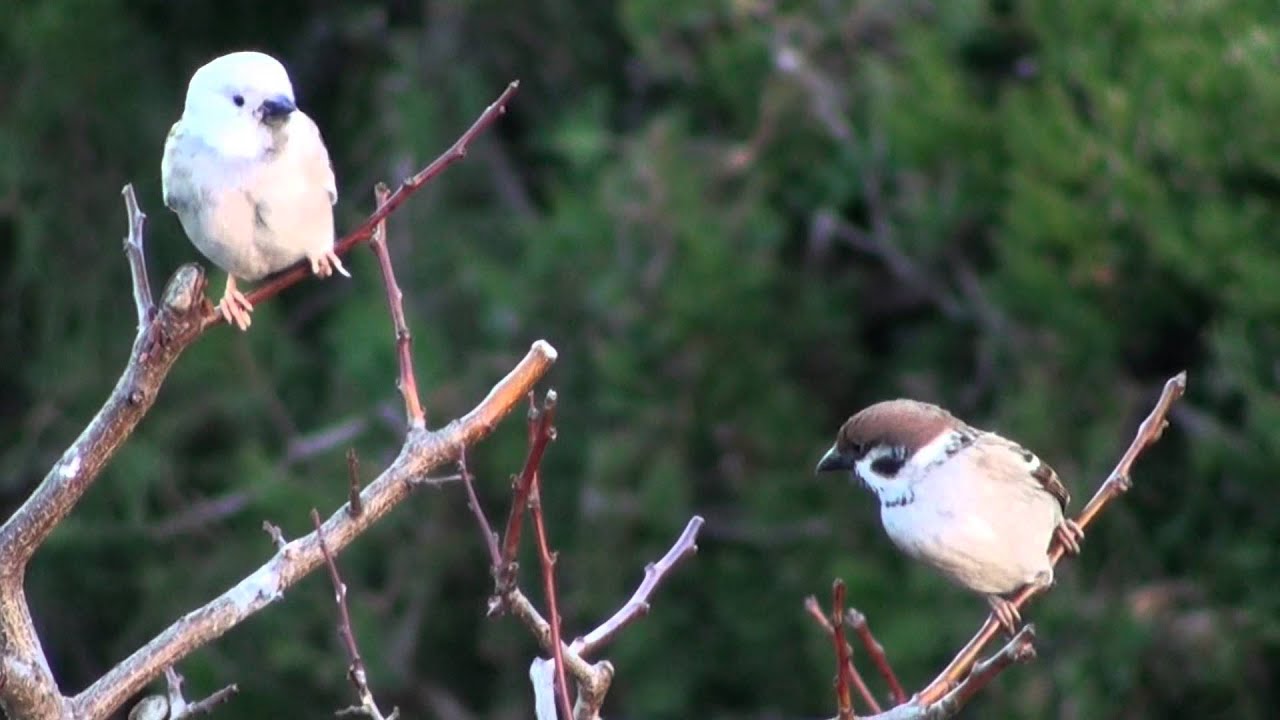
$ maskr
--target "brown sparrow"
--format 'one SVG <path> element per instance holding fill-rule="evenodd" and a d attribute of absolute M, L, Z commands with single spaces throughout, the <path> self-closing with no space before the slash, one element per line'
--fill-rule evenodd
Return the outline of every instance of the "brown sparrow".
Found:
<path fill-rule="evenodd" d="M 985 595 L 998 620 L 1012 635 L 1021 619 L 1017 610 L 1005 596 L 1027 585 L 1049 586 L 1055 576 L 1047 553 L 1052 538 L 1057 537 L 1066 551 L 1077 554 L 1084 532 L 1064 514 L 1070 496 L 1055 472 L 1025 448 L 994 433 L 973 428 L 938 406 L 906 399 L 880 402 L 861 410 L 842 425 L 832 448 L 818 461 L 817 472 L 848 470 L 880 500 L 882 525 L 894 544 L 909 556 L 924 561 L 961 586 Z"/>

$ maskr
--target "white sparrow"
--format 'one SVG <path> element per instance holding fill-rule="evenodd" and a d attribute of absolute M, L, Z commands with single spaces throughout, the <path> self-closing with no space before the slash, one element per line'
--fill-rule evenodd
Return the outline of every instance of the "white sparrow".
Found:
<path fill-rule="evenodd" d="M 1054 471 L 1026 449 L 994 433 L 973 428 L 938 406 L 906 399 L 879 402 L 860 411 L 843 424 L 831 449 L 818 461 L 817 472 L 847 470 L 876 495 L 880 502 L 882 525 L 894 544 L 909 556 L 923 561 L 959 585 L 986 596 L 998 620 L 1012 634 L 1022 618 L 1005 596 L 1027 585 L 1049 586 L 1055 576 L 1047 552 L 1055 535 L 1068 552 L 1077 553 L 1083 534 L 1078 525 L 1064 516 L 1070 495 Z"/>
<path fill-rule="evenodd" d="M 247 330 L 252 307 L 236 286 L 237 278 L 252 282 L 307 258 L 314 274 L 326 278 L 335 270 L 349 276 L 335 252 L 333 206 L 337 197 L 334 175 L 325 145 L 314 122 L 295 106 L 294 92 L 286 69 L 273 57 L 259 52 L 236 52 L 216 58 L 197 70 L 189 82 L 182 118 L 174 124 L 166 140 L 161 170 L 165 204 L 178 214 L 186 234 L 201 253 L 228 273 L 226 288 L 218 308 L 227 321 Z"/>

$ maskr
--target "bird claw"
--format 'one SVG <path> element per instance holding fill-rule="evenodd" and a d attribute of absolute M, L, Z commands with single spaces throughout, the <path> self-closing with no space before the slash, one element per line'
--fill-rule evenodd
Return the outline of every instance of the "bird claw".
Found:
<path fill-rule="evenodd" d="M 251 324 L 251 314 L 253 307 L 244 294 L 237 290 L 230 280 L 223 297 L 219 303 L 217 309 L 228 324 L 234 325 L 244 332 Z"/>
<path fill-rule="evenodd" d="M 342 275 L 346 277 L 351 277 L 339 258 L 334 251 L 331 249 L 320 255 L 309 258 L 312 272 L 317 276 L 322 278 L 326 278 L 333 274 L 335 270 Z"/>
<path fill-rule="evenodd" d="M 994 615 L 1004 630 L 1011 636 L 1016 634 L 1018 625 L 1022 622 L 1020 613 L 1013 603 L 999 596 L 991 595 L 987 599 Z"/>
<path fill-rule="evenodd" d="M 1073 555 L 1078 555 L 1081 551 L 1080 543 L 1084 538 L 1084 531 L 1077 522 L 1068 518 L 1062 521 L 1055 529 L 1055 536 L 1066 553 Z"/>

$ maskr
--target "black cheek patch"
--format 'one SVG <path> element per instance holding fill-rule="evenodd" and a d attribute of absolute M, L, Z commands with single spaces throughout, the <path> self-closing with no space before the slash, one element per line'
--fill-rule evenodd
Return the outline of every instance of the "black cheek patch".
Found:
<path fill-rule="evenodd" d="M 894 455 L 888 455 L 876 459 L 871 465 L 871 469 L 879 475 L 883 477 L 894 477 L 905 464 L 905 458 L 900 458 Z"/>

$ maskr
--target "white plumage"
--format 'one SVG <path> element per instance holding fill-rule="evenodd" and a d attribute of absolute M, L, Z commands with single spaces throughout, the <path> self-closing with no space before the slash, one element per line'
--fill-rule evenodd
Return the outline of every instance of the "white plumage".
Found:
<path fill-rule="evenodd" d="M 237 288 L 236 279 L 253 281 L 284 269 L 305 258 L 316 275 L 348 274 L 334 251 L 333 205 L 338 195 L 327 150 L 315 123 L 296 107 L 292 85 L 284 67 L 271 56 L 256 52 L 236 52 L 217 58 L 196 70 L 189 84 L 182 118 L 173 126 L 166 141 L 161 169 L 165 204 L 176 212 L 188 237 L 202 254 L 228 273 L 226 290 L 218 308 L 227 320 L 245 330 L 250 325 L 252 307 Z"/>

